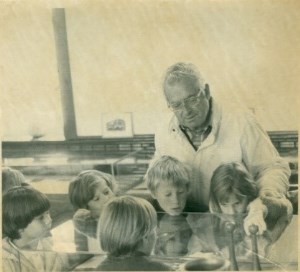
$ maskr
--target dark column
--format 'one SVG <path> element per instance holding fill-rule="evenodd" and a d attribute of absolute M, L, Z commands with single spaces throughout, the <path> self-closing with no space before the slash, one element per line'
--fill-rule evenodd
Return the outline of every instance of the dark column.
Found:
<path fill-rule="evenodd" d="M 52 17 L 54 29 L 55 42 L 56 46 L 57 62 L 61 93 L 61 99 L 63 112 L 64 128 L 64 133 L 66 140 L 73 139 L 77 137 L 76 121 L 75 115 L 73 95 L 72 82 L 70 67 L 68 47 L 67 34 L 65 16 L 65 12 L 64 8 L 54 8 L 52 11 Z"/>

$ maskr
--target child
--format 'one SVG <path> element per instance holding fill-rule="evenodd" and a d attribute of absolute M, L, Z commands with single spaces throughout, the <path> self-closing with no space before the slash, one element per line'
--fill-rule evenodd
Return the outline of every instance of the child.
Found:
<path fill-rule="evenodd" d="M 130 196 L 122 196 L 111 200 L 105 207 L 100 217 L 100 222 L 99 239 L 103 250 L 107 252 L 108 256 L 100 265 L 96 270 L 105 271 L 163 271 L 170 270 L 169 266 L 150 260 L 148 257 L 153 250 L 156 239 L 156 233 L 157 219 L 156 213 L 152 205 L 147 201 L 143 199 Z"/>
<path fill-rule="evenodd" d="M 2 202 L 3 214 L 2 212 L 3 231 L 6 236 L 2 241 L 2 249 L 3 267 L 4 271 L 18 272 L 47 271 L 56 271 L 62 269 L 63 263 L 56 253 L 45 252 L 51 250 L 52 245 L 49 236 L 52 221 L 49 213 L 50 203 L 46 196 L 40 192 L 28 186 L 11 188 L 3 197 Z"/>
<path fill-rule="evenodd" d="M 11 188 L 15 186 L 21 186 L 22 183 L 26 183 L 25 178 L 21 172 L 17 170 L 7 167 L 6 167 L 2 169 L 2 195 L 8 191 Z"/>
<path fill-rule="evenodd" d="M 220 239 L 216 239 L 221 247 L 225 246 L 228 242 L 225 237 L 224 228 L 224 222 L 233 220 L 236 224 L 236 228 L 234 232 L 234 237 L 235 243 L 247 243 L 246 248 L 251 249 L 249 238 L 245 236 L 247 226 L 244 226 L 244 221 L 246 217 L 252 216 L 257 220 L 257 224 L 256 224 L 263 234 L 258 237 L 259 252 L 263 255 L 267 255 L 271 244 L 275 242 L 289 223 L 291 219 L 290 215 L 291 211 L 286 211 L 288 215 L 286 217 L 283 212 L 282 215 L 281 220 L 274 222 L 274 217 L 279 218 L 275 211 L 271 212 L 275 205 L 277 205 L 276 202 L 269 199 L 258 199 L 258 192 L 256 184 L 250 174 L 242 164 L 233 162 L 226 164 L 220 165 L 214 172 L 212 177 L 210 191 L 210 200 L 209 204 L 211 213 L 220 213 L 219 218 L 215 226 Z M 255 205 L 255 213 L 251 214 L 247 213 L 248 204 Z M 280 208 L 276 211 L 280 213 Z"/>
<path fill-rule="evenodd" d="M 75 242 L 77 251 L 102 251 L 96 239 L 97 226 L 99 217 L 104 204 L 115 195 L 116 187 L 114 178 L 110 175 L 96 170 L 88 170 L 80 173 L 69 185 L 69 197 L 73 206 L 76 211 L 73 217 L 73 222 L 75 230 Z"/>
<path fill-rule="evenodd" d="M 162 156 L 151 164 L 146 174 L 145 178 L 147 186 L 150 191 L 153 198 L 157 200 L 159 206 L 157 210 L 161 209 L 170 215 L 175 216 L 180 215 L 184 211 L 186 207 L 187 197 L 188 192 L 190 183 L 190 170 L 186 165 L 174 158 L 169 156 Z M 154 202 L 154 207 L 157 204 Z"/>

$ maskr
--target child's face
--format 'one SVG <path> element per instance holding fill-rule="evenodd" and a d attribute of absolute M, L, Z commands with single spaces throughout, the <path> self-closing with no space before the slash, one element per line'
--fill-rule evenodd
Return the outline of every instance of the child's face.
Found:
<path fill-rule="evenodd" d="M 90 200 L 87 205 L 89 210 L 91 211 L 91 215 L 94 217 L 99 217 L 101 213 L 102 209 L 106 202 L 114 196 L 114 194 L 108 186 L 105 180 L 99 178 L 99 181 L 96 186 L 94 195 L 93 199 Z"/>
<path fill-rule="evenodd" d="M 158 187 L 154 196 L 157 200 L 162 209 L 167 213 L 173 216 L 181 214 L 185 207 L 187 198 L 187 189 L 186 185 L 180 186 L 175 186 L 165 181 L 161 181 Z"/>
<path fill-rule="evenodd" d="M 245 213 L 247 208 L 248 202 L 248 200 L 246 196 L 241 196 L 237 197 L 235 194 L 231 194 L 227 199 L 228 200 L 222 203 L 219 203 L 222 213 L 227 214 L 240 214 Z"/>
<path fill-rule="evenodd" d="M 30 224 L 22 231 L 21 236 L 22 239 L 31 240 L 39 239 L 45 237 L 49 234 L 51 228 L 52 220 L 49 211 L 47 211 L 34 218 Z"/>

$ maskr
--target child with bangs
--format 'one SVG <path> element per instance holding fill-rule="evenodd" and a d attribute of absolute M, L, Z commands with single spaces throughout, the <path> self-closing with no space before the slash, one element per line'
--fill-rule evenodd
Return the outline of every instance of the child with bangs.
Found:
<path fill-rule="evenodd" d="M 162 156 L 152 162 L 145 176 L 146 183 L 149 190 L 151 194 L 155 201 L 153 201 L 153 206 L 159 211 L 163 211 L 172 216 L 177 216 L 188 210 L 186 207 L 190 183 L 190 170 L 186 165 L 175 158 L 168 156 Z"/>
<path fill-rule="evenodd" d="M 112 175 L 96 170 L 86 170 L 77 175 L 73 181 L 69 184 L 69 199 L 75 211 L 73 218 L 73 223 L 75 231 L 74 234 L 76 249 L 78 251 L 102 252 L 96 237 L 98 221 L 102 211 L 103 207 L 108 200 L 115 196 L 116 192 L 116 183 Z"/>
<path fill-rule="evenodd" d="M 211 212 L 216 215 L 214 224 L 217 246 L 222 249 L 228 244 L 228 236 L 225 232 L 224 226 L 227 221 L 233 221 L 236 225 L 233 235 L 236 246 L 237 255 L 245 255 L 251 248 L 251 242 L 249 238 L 249 226 L 244 225 L 246 216 L 254 218 L 259 230 L 258 243 L 259 254 L 267 256 L 271 245 L 278 240 L 284 230 L 290 222 L 292 217 L 292 206 L 287 199 L 283 199 L 279 200 L 271 198 L 257 198 L 258 194 L 257 185 L 245 166 L 240 163 L 233 162 L 221 165 L 214 171 L 211 181 L 209 207 Z M 253 208 L 251 213 L 247 212 L 250 204 Z M 284 207 L 288 207 L 288 209 L 282 210 Z M 279 204 L 284 201 L 285 205 Z"/>
<path fill-rule="evenodd" d="M 172 269 L 169 266 L 150 259 L 149 256 L 152 252 L 156 241 L 156 235 L 157 217 L 156 212 L 152 205 L 146 200 L 141 198 L 129 196 L 117 197 L 111 200 L 106 204 L 100 217 L 99 239 L 102 249 L 109 254 L 106 259 L 98 266 L 97 271 L 168 271 Z"/>
<path fill-rule="evenodd" d="M 20 272 L 49 271 L 60 271 L 66 264 L 55 252 L 51 252 L 52 246 L 51 237 L 49 237 L 52 220 L 49 213 L 50 205 L 49 201 L 45 195 L 29 186 L 16 186 L 7 191 L 3 196 L 2 203 L 2 222 L 3 232 L 6 236 L 2 241 L 2 249 L 3 269 L 7 272 Z"/>

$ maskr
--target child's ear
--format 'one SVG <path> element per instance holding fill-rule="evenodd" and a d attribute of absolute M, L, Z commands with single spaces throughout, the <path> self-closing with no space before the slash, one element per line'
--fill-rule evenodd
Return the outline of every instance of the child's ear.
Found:
<path fill-rule="evenodd" d="M 24 229 L 19 229 L 18 232 L 20 237 L 22 237 L 24 232 Z"/>
<path fill-rule="evenodd" d="M 149 240 L 150 235 L 147 235 L 143 237 L 142 240 L 142 245 L 144 246 L 148 245 L 150 241 Z"/>
<path fill-rule="evenodd" d="M 142 238 L 143 244 L 147 244 L 148 242 L 149 237 L 148 239 L 148 237 L 150 236 L 146 235 Z"/>

